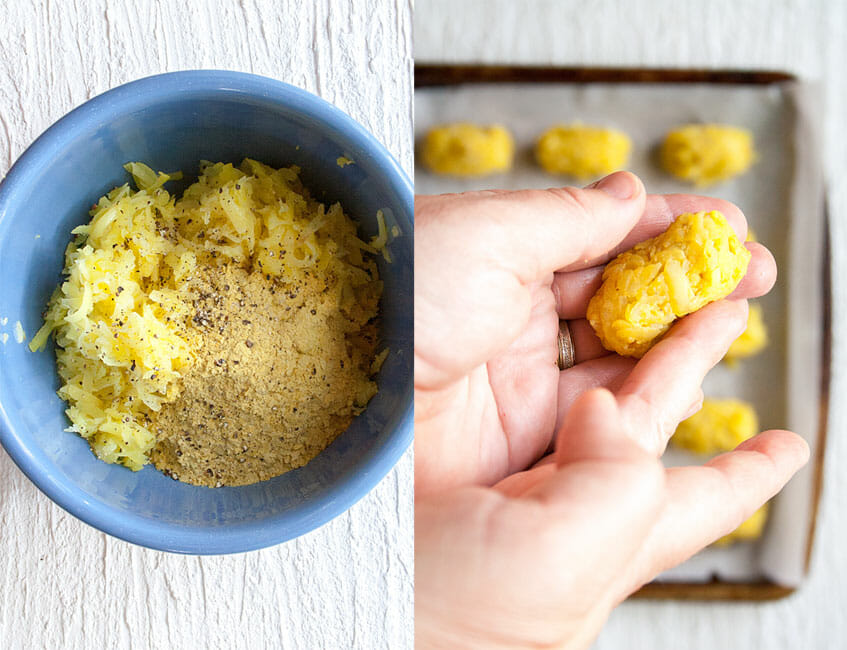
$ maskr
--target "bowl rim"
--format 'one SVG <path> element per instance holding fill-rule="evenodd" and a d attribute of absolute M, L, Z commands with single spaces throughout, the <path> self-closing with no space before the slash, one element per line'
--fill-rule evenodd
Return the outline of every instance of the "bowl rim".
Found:
<path fill-rule="evenodd" d="M 408 387 L 404 408 L 395 426 L 378 452 L 367 455 L 362 465 L 316 499 L 292 512 L 283 512 L 268 519 L 211 529 L 200 526 L 189 527 L 149 519 L 91 499 L 71 481 L 49 471 L 26 446 L 13 428 L 2 403 L 0 407 L 0 443 L 17 466 L 41 492 L 66 511 L 94 528 L 128 542 L 156 550 L 185 554 L 204 555 L 240 553 L 279 544 L 314 530 L 347 510 L 372 490 L 397 463 L 413 440 L 413 398 Z M 401 200 L 410 220 L 414 219 L 412 182 L 395 159 L 373 135 L 346 113 L 311 92 L 275 79 L 249 73 L 215 69 L 170 72 L 152 75 L 117 86 L 86 101 L 52 124 L 20 155 L 0 184 L 0 220 L 6 213 L 6 208 L 45 156 L 54 154 L 81 131 L 92 128 L 109 115 L 201 93 L 254 96 L 304 113 L 342 134 L 366 151 L 386 176 L 391 189 Z"/>

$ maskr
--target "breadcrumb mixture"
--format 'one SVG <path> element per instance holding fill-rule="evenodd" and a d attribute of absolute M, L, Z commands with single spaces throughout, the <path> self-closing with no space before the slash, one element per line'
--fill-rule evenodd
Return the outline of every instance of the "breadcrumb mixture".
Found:
<path fill-rule="evenodd" d="M 265 480 L 306 464 L 345 430 L 378 389 L 370 378 L 378 333 L 372 321 L 377 312 L 376 295 L 369 305 L 356 304 L 349 310 L 340 309 L 326 281 L 309 272 L 300 280 L 288 281 L 230 265 L 204 269 L 188 288 L 194 296 L 192 325 L 202 339 L 195 363 L 183 376 L 183 390 L 176 400 L 163 406 L 153 423 L 157 441 L 150 457 L 156 467 L 175 479 L 209 487 L 243 485 Z"/>

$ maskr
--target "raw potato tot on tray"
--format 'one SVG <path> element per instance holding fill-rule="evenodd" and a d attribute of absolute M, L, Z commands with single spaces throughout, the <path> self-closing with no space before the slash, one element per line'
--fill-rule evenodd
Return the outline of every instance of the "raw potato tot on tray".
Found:
<path fill-rule="evenodd" d="M 736 542 L 753 541 L 761 537 L 763 531 L 766 523 L 769 508 L 767 503 L 758 509 L 736 529 L 730 533 L 720 538 L 713 543 L 713 546 L 721 547 L 730 545 Z"/>
<path fill-rule="evenodd" d="M 755 410 L 751 404 L 737 399 L 713 399 L 707 398 L 699 411 L 679 424 L 670 442 L 676 447 L 700 454 L 709 455 L 733 450 L 740 444 L 758 433 L 758 418 Z"/>
<path fill-rule="evenodd" d="M 509 131 L 501 125 L 481 126 L 469 123 L 456 123 L 434 127 L 428 132 L 422 145 L 422 158 L 424 165 L 436 174 L 459 176 L 483 176 L 511 170 L 514 153 L 514 141 Z"/>
<path fill-rule="evenodd" d="M 734 365 L 738 361 L 755 355 L 762 351 L 768 344 L 768 333 L 763 316 L 762 307 L 757 304 L 750 304 L 747 325 L 744 331 L 731 345 L 724 358 L 729 365 Z"/>
<path fill-rule="evenodd" d="M 661 164 L 666 171 L 679 179 L 693 183 L 699 187 L 705 187 L 735 177 L 747 171 L 756 159 L 752 133 L 748 130 L 728 125 L 714 124 L 693 124 L 679 127 L 669 132 L 666 136 L 660 151 Z"/>
<path fill-rule="evenodd" d="M 664 233 L 640 243 L 608 263 L 603 273 L 601 286 L 588 305 L 587 318 L 606 349 L 625 356 L 640 358 L 669 330 L 674 321 L 732 293 L 746 272 L 751 255 L 736 235 L 721 212 L 713 211 L 681 214 Z"/>
<path fill-rule="evenodd" d="M 609 174 L 626 166 L 632 146 L 630 138 L 624 133 L 618 130 L 575 123 L 570 125 L 559 125 L 551 127 L 540 136 L 535 146 L 535 156 L 540 166 L 549 173 L 569 175 L 582 180 L 586 180 Z"/>

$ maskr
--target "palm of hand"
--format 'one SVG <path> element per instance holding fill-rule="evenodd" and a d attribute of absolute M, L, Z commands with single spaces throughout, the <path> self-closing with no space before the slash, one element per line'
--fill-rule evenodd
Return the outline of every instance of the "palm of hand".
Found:
<path fill-rule="evenodd" d="M 422 631 L 418 638 L 421 646 L 504 647 L 542 647 L 583 648 L 595 636 L 612 607 L 650 575 L 650 533 L 660 538 L 665 531 L 655 525 L 665 500 L 665 480 L 661 464 L 633 442 L 617 448 L 617 458 L 609 459 L 579 443 L 563 468 L 551 463 L 512 475 L 493 489 L 467 487 L 416 503 L 416 517 L 417 547 L 444 549 L 438 554 L 418 553 L 415 566 L 420 577 L 416 591 L 416 616 Z M 614 401 L 608 397 L 594 399 L 610 429 L 621 427 Z M 457 582 L 452 578 L 457 567 L 475 580 Z M 626 530 L 626 538 L 606 534 L 613 530 Z M 432 605 L 449 602 L 442 612 Z"/>
<path fill-rule="evenodd" d="M 416 484 L 427 491 L 438 491 L 455 485 L 474 484 L 489 485 L 514 472 L 524 469 L 541 455 L 550 445 L 556 424 L 559 371 L 556 365 L 558 320 L 551 285 L 552 277 L 523 286 L 513 282 L 515 294 L 512 304 L 530 305 L 528 309 L 492 313 L 503 331 L 518 331 L 518 335 L 486 363 L 479 365 L 444 388 L 430 391 L 420 389 L 416 395 L 416 434 L 427 447 L 419 453 L 419 459 L 437 459 L 437 465 L 430 473 L 427 463 L 417 463 Z"/>

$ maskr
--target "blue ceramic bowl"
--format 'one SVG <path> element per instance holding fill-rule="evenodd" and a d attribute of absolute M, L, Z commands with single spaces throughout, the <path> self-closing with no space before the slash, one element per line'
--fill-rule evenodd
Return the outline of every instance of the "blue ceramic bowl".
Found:
<path fill-rule="evenodd" d="M 263 77 L 224 71 L 192 71 L 159 75 L 129 83 L 90 100 L 50 127 L 20 158 L 0 185 L 0 318 L 9 320 L 0 330 L 10 334 L 7 344 L 0 346 L 0 442 L 21 470 L 51 499 L 72 514 L 100 530 L 138 545 L 180 553 L 213 554 L 247 551 L 283 542 L 316 528 L 341 513 L 371 490 L 395 464 L 412 439 L 412 364 L 413 192 L 410 182 L 388 152 L 360 125 L 326 102 L 303 90 Z M 13 324 L 19 320 L 30 338 L 41 325 L 41 312 L 60 277 L 71 228 L 88 220 L 87 208 L 112 187 L 129 181 L 122 164 L 141 160 L 156 169 L 185 171 L 187 176 L 179 192 L 190 182 L 200 160 L 240 162 L 245 155 L 275 166 L 299 164 L 305 184 L 323 201 L 340 201 L 368 236 L 377 233 L 376 213 L 379 208 L 394 217 L 403 234 L 390 244 L 393 264 L 379 263 L 385 287 L 381 308 L 384 343 L 392 350 L 378 378 L 379 392 L 363 414 L 319 456 L 302 468 L 252 486 L 210 489 L 173 481 L 149 466 L 138 472 L 98 461 L 82 438 L 66 431 L 65 405 L 55 394 L 59 384 L 52 348 L 35 354 L 15 342 Z M 338 167 L 337 157 L 349 156 L 356 164 Z"/>

